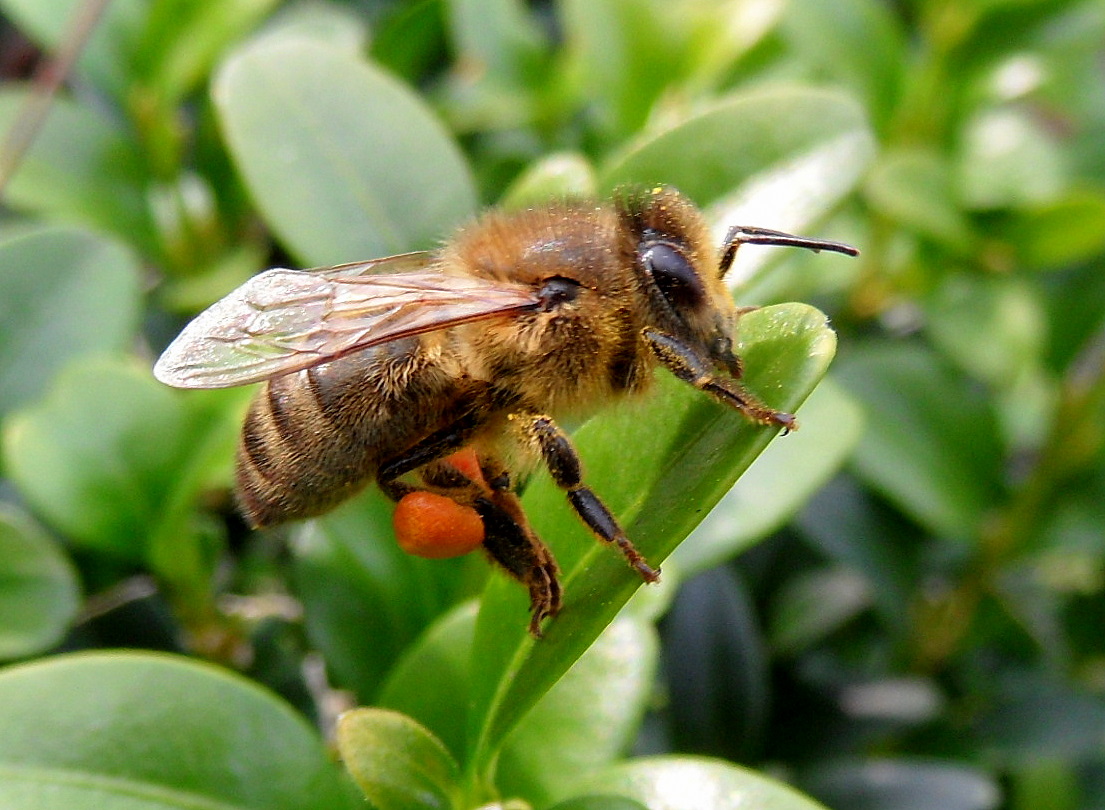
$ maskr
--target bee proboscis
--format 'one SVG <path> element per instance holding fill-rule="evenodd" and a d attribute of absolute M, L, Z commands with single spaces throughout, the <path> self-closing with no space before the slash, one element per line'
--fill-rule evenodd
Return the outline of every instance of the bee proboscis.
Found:
<path fill-rule="evenodd" d="M 525 519 L 515 488 L 531 465 L 543 462 L 581 519 L 598 538 L 616 546 L 646 582 L 660 575 L 636 550 L 616 519 L 584 481 L 581 462 L 559 419 L 584 417 L 607 403 L 646 391 L 658 366 L 762 425 L 794 430 L 794 417 L 766 406 L 741 386 L 742 364 L 732 347 L 740 313 L 723 282 L 740 244 L 785 245 L 857 255 L 852 246 L 759 228 L 733 227 L 717 251 L 699 209 L 673 188 L 622 191 L 611 204 L 559 203 L 514 213 L 493 212 L 462 231 L 440 249 L 308 271 L 273 269 L 257 275 L 192 320 L 154 366 L 157 379 L 181 388 L 214 388 L 264 382 L 245 419 L 237 455 L 237 503 L 256 528 L 322 514 L 373 481 L 396 502 L 413 493 L 432 493 L 474 511 L 483 527 L 482 544 L 489 557 L 530 590 L 532 634 L 540 636 L 542 620 L 559 612 L 562 597 L 556 560 Z M 476 472 L 449 462 L 460 450 L 475 456 Z"/>

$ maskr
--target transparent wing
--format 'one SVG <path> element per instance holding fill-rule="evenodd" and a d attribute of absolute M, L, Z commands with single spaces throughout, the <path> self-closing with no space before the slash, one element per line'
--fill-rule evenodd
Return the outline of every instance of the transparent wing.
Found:
<path fill-rule="evenodd" d="M 530 287 L 442 274 L 427 253 L 414 253 L 311 271 L 272 269 L 259 274 L 197 316 L 167 348 L 154 366 L 154 374 L 163 383 L 182 388 L 222 388 L 252 383 L 304 369 L 371 346 L 485 318 L 520 313 L 538 303 Z"/>

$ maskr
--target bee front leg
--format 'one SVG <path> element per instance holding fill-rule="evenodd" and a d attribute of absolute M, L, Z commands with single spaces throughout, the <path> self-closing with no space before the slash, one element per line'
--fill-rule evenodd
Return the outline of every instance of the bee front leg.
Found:
<path fill-rule="evenodd" d="M 794 415 L 773 409 L 764 404 L 734 381 L 718 377 L 707 360 L 681 340 L 665 333 L 646 328 L 643 333 L 657 359 L 678 378 L 709 394 L 722 403 L 736 409 L 750 420 L 764 425 L 782 427 L 785 433 L 798 428 Z M 733 363 L 739 367 L 739 362 L 734 355 Z"/>
<path fill-rule="evenodd" d="M 570 504 L 590 530 L 601 540 L 616 545 L 630 564 L 647 583 L 659 581 L 660 571 L 650 566 L 635 548 L 613 515 L 592 490 L 582 482 L 582 469 L 579 457 L 565 432 L 549 416 L 541 414 L 512 414 L 510 418 L 518 423 L 521 430 L 537 447 L 557 486 L 565 490 Z"/>

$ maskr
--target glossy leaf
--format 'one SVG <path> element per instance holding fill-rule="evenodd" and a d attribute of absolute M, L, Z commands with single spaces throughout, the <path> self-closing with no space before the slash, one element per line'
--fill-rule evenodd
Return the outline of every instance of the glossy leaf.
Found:
<path fill-rule="evenodd" d="M 53 658 L 0 672 L 0 805 L 11 810 L 49 810 L 79 807 L 134 809 L 212 807 L 257 810 L 339 810 L 360 807 L 361 800 L 328 757 L 319 737 L 290 707 L 249 681 L 211 666 L 175 657 L 137 653 L 96 653 Z"/>
<path fill-rule="evenodd" d="M 713 219 L 726 225 L 748 223 L 788 229 L 792 223 L 774 220 L 777 211 L 784 208 L 792 218 L 813 211 L 822 214 L 852 188 L 873 152 L 873 141 L 862 109 L 847 94 L 795 86 L 738 93 L 669 129 L 638 142 L 609 162 L 600 173 L 599 187 L 609 191 L 622 184 L 661 183 L 673 185 L 701 205 L 726 202 L 726 216 Z M 782 186 L 772 185 L 770 194 L 763 193 L 763 184 L 775 172 L 785 170 L 790 182 Z M 739 208 L 743 200 L 756 209 L 753 213 Z M 747 217 L 756 212 L 755 222 Z"/>
<path fill-rule="evenodd" d="M 702 758 L 669 756 L 634 759 L 615 766 L 587 780 L 587 788 L 596 793 L 613 793 L 637 800 L 652 810 L 743 810 L 751 807 L 775 810 L 825 810 L 822 806 L 789 786 L 733 764 Z"/>
<path fill-rule="evenodd" d="M 547 803 L 551 797 L 569 795 L 573 783 L 587 773 L 607 763 L 627 747 L 640 719 L 645 696 L 651 688 L 657 653 L 655 637 L 645 618 L 627 615 L 614 623 L 541 700 L 510 737 L 500 757 L 495 781 L 497 790 L 506 795 L 518 795 L 538 804 Z M 471 603 L 460 606 L 437 622 L 407 652 L 391 672 L 378 700 L 379 706 L 404 712 L 428 728 L 458 757 L 464 757 L 468 699 L 472 686 L 472 646 L 478 605 Z M 442 682 L 451 685 L 447 691 L 438 688 Z"/>
<path fill-rule="evenodd" d="M 869 583 L 869 593 L 882 620 L 894 633 L 903 634 L 909 629 L 910 590 L 919 575 L 916 551 L 921 541 L 920 530 L 879 500 L 851 477 L 842 475 L 830 482 L 811 499 L 796 521 L 810 543 L 828 558 L 862 575 Z"/>
<path fill-rule="evenodd" d="M 1058 196 L 1067 181 L 1059 149 L 1046 128 L 1032 116 L 1018 109 L 996 109 L 979 112 L 967 125 L 959 160 L 958 179 L 960 197 L 970 208 L 989 209 L 1044 203 Z"/>
<path fill-rule="evenodd" d="M 302 524 L 293 535 L 296 585 L 305 608 L 307 629 L 314 643 L 322 650 L 341 687 L 353 689 L 363 702 L 373 702 L 386 674 L 402 653 L 433 620 L 448 609 L 456 595 L 464 591 L 466 578 L 483 576 L 483 561 L 476 556 L 432 561 L 402 553 L 394 539 L 390 520 L 395 505 L 374 488 L 325 516 Z"/>
<path fill-rule="evenodd" d="M 415 719 L 438 737 L 459 761 L 464 759 L 468 697 L 471 689 L 471 654 L 478 604 L 475 600 L 461 604 L 430 626 L 423 635 L 406 647 L 400 660 L 391 668 L 375 702 L 381 707 L 397 710 Z M 449 684 L 448 690 L 439 688 L 442 683 Z"/>
<path fill-rule="evenodd" d="M 778 591 L 775 597 L 770 626 L 771 644 L 781 654 L 790 655 L 818 642 L 869 606 L 871 599 L 868 583 L 858 573 L 842 568 L 830 568 L 809 571 L 791 579 Z"/>
<path fill-rule="evenodd" d="M 223 129 L 236 162 L 265 219 L 290 249 L 306 264 L 327 265 L 379 257 L 429 247 L 474 212 L 475 198 L 468 170 L 456 146 L 426 106 L 410 90 L 346 50 L 332 48 L 310 37 L 265 37 L 237 51 L 220 69 L 213 92 Z"/>
<path fill-rule="evenodd" d="M 681 68 L 680 57 L 685 51 L 689 34 L 686 4 L 677 2 L 659 3 L 654 0 L 562 0 L 558 4 L 572 65 L 571 72 L 577 79 L 581 95 L 592 103 L 598 130 L 611 134 L 633 132 L 645 121 L 653 104 L 667 83 L 677 79 Z"/>
<path fill-rule="evenodd" d="M 556 153 L 542 159 L 530 167 L 516 179 L 500 201 L 500 205 L 509 209 L 517 209 L 544 204 L 551 200 L 566 198 L 591 198 L 596 196 L 594 169 L 584 156 L 574 153 Z"/>
<path fill-rule="evenodd" d="M 5 468 L 36 512 L 73 541 L 134 560 L 145 560 L 166 575 L 199 583 L 206 575 L 188 526 L 196 495 L 224 467 L 235 443 L 242 403 L 249 390 L 179 394 L 155 381 L 147 369 L 101 359 L 68 367 L 43 401 L 12 416 L 5 426 L 3 447 Z"/>
<path fill-rule="evenodd" d="M 70 361 L 82 355 L 118 353 L 128 347 L 137 332 L 141 299 L 140 269 L 134 256 L 123 245 L 88 232 L 69 228 L 35 230 L 0 243 L 0 415 L 44 395 L 54 376 Z"/>
<path fill-rule="evenodd" d="M 589 422 L 575 437 L 587 470 L 589 483 L 620 519 L 628 535 L 653 566 L 661 563 L 766 445 L 772 435 L 666 375 L 647 406 L 614 409 Z M 597 636 L 641 582 L 614 550 L 600 546 L 567 508 L 562 494 L 541 474 L 527 492 L 524 504 L 539 534 L 547 540 L 559 559 L 566 599 L 562 614 L 550 623 L 540 644 L 526 634 L 526 595 L 515 583 L 495 575 L 484 596 L 475 639 L 476 685 L 470 738 L 477 766 L 484 769 L 506 733 Z M 758 310 L 742 320 L 740 353 L 746 362 L 748 387 L 777 407 L 795 408 L 823 375 L 836 344 L 822 314 L 807 306 L 792 304 Z"/>
<path fill-rule="evenodd" d="M 226 47 L 249 31 L 276 4 L 275 0 L 163 0 L 150 4 L 141 40 L 142 45 L 134 54 L 133 73 L 141 78 L 143 92 L 153 95 L 162 105 L 177 103 L 209 74 L 219 55 Z"/>
<path fill-rule="evenodd" d="M 992 704 L 979 718 L 977 730 L 980 746 L 1006 763 L 1030 763 L 1045 760 L 1082 758 L 1094 756 L 1100 749 L 1100 729 L 1105 721 L 1105 703 L 1099 695 L 1086 692 L 1075 685 L 1061 682 L 1045 674 L 1027 672 L 1000 685 Z"/>
<path fill-rule="evenodd" d="M 63 97 L 54 100 L 49 115 L 6 190 L 6 201 L 14 208 L 97 228 L 116 235 L 142 250 L 156 255 L 157 244 L 145 194 L 147 180 L 139 151 L 122 130 L 88 108 Z M 0 90 L 0 132 L 8 132 L 20 115 L 29 93 L 23 89 L 13 89 L 8 85 Z"/>
<path fill-rule="evenodd" d="M 1017 278 L 986 276 L 953 275 L 941 281 L 928 302 L 928 327 L 934 343 L 972 375 L 999 388 L 1008 388 L 1036 368 L 1042 360 L 1046 342 L 1046 325 L 1042 305 L 1030 286 Z"/>
<path fill-rule="evenodd" d="M 76 572 L 68 559 L 54 541 L 50 538 L 26 516 L 9 508 L 1 508 L 0 513 L 0 639 L 0 660 L 24 657 L 47 649 L 60 641 L 77 611 L 80 595 Z"/>
<path fill-rule="evenodd" d="M 771 714 L 772 685 L 769 652 L 757 613 L 751 579 L 740 575 L 736 566 L 716 566 L 691 578 L 682 586 L 662 624 L 663 666 L 666 702 L 663 713 L 670 731 L 670 748 L 691 753 L 702 752 L 741 761 L 759 752 Z"/>
<path fill-rule="evenodd" d="M 524 81 L 528 69 L 543 43 L 539 30 L 526 5 L 518 0 L 450 0 L 447 4 L 451 32 L 455 50 L 470 66 L 471 73 L 498 83 L 512 84 Z"/>
<path fill-rule="evenodd" d="M 362 708 L 348 712 L 340 718 L 337 730 L 337 745 L 345 765 L 376 810 L 447 810 L 457 806 L 459 768 L 447 749 L 429 731 L 407 716 L 390 710 Z"/>
<path fill-rule="evenodd" d="M 629 748 L 652 690 L 658 653 L 657 635 L 649 623 L 628 616 L 614 621 L 589 649 L 541 699 L 508 738 L 499 757 L 495 785 L 507 796 L 522 796 L 536 807 L 574 795 L 576 783 L 592 772 L 614 761 Z"/>
<path fill-rule="evenodd" d="M 957 538 L 973 537 L 1002 488 L 1001 457 L 993 412 L 966 380 L 954 374 L 927 351 L 915 345 L 884 345 L 853 350 L 837 367 L 836 376 L 865 407 L 867 426 L 854 458 L 856 468 L 873 489 L 881 491 L 930 530 Z"/>
<path fill-rule="evenodd" d="M 962 765 L 914 759 L 829 763 L 814 769 L 802 781 L 803 787 L 833 807 L 862 807 L 871 810 L 992 810 L 1000 805 L 1001 792 L 993 778 L 977 769 Z"/>
<path fill-rule="evenodd" d="M 603 795 L 599 794 L 573 798 L 556 804 L 548 810 L 650 810 L 641 803 L 627 797 L 612 795 Z"/>
<path fill-rule="evenodd" d="M 686 576 L 691 576 L 737 554 L 759 539 L 779 528 L 834 474 L 850 455 L 860 437 L 862 426 L 862 414 L 856 402 L 829 378 L 820 384 L 797 413 L 801 429 L 781 441 L 770 444 L 702 522 L 671 556 Z"/>
<path fill-rule="evenodd" d="M 1046 203 L 1017 210 L 1004 230 L 1005 235 L 1016 251 L 1021 262 L 1033 269 L 1051 270 L 1086 261 L 1105 251 L 1105 192 L 1100 190 L 1080 189 L 1060 198 Z"/>
<path fill-rule="evenodd" d="M 787 4 L 782 27 L 783 34 L 790 40 L 800 59 L 811 61 L 821 73 L 832 77 L 854 89 L 880 124 L 884 125 L 899 99 L 905 65 L 906 41 L 898 19 L 890 8 L 876 0 L 798 0 Z"/>
<path fill-rule="evenodd" d="M 909 148 L 889 150 L 881 156 L 865 182 L 865 191 L 872 204 L 884 216 L 891 218 L 908 230 L 936 240 L 957 251 L 969 249 L 972 239 L 970 226 L 956 199 L 951 169 L 937 152 L 924 149 Z"/>

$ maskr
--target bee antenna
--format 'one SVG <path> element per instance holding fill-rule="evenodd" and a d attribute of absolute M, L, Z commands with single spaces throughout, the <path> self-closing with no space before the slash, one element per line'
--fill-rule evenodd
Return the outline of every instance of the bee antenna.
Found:
<path fill-rule="evenodd" d="M 823 250 L 840 253 L 854 257 L 860 253 L 855 247 L 836 241 L 809 238 L 764 228 L 745 226 L 734 226 L 729 229 L 723 244 L 719 275 L 724 276 L 730 268 L 740 245 L 745 244 L 797 247 L 819 252 Z"/>

